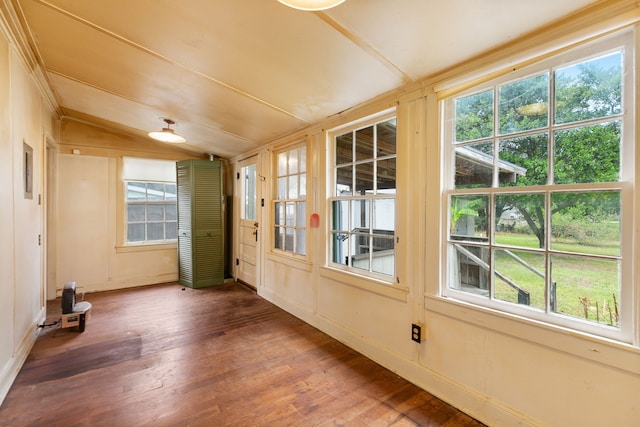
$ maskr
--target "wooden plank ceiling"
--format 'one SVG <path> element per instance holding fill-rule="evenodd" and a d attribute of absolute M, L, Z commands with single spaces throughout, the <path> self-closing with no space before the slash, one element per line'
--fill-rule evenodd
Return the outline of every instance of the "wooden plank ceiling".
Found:
<path fill-rule="evenodd" d="M 521 36 L 595 2 L 591 0 L 538 0 L 534 1 L 478 0 L 347 0 L 338 7 L 322 12 L 303 12 L 286 7 L 275 0 L 90 0 L 4 0 L 5 7 L 13 10 L 27 36 L 28 43 L 49 84 L 60 116 L 92 121 L 141 136 L 164 125 L 162 117 L 176 120 L 175 130 L 188 139 L 185 148 L 200 153 L 212 153 L 226 158 L 238 155 L 394 89 L 417 80 Z"/>

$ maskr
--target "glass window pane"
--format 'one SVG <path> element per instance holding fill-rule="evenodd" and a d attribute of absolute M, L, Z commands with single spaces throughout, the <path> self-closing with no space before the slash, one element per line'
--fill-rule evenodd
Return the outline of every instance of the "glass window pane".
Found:
<path fill-rule="evenodd" d="M 366 128 L 355 131 L 356 136 L 355 147 L 356 161 L 365 160 L 372 160 L 374 151 L 374 128 L 375 127 L 371 126 Z"/>
<path fill-rule="evenodd" d="M 620 262 L 616 260 L 591 259 L 584 257 L 568 255 L 551 255 L 551 275 L 552 285 L 550 294 L 551 306 L 552 311 L 569 316 L 618 327 L 620 311 Z"/>
<path fill-rule="evenodd" d="M 175 204 L 166 204 L 165 207 L 165 212 L 166 218 L 164 218 L 168 221 L 173 221 L 177 220 L 177 205 Z"/>
<path fill-rule="evenodd" d="M 287 175 L 287 152 L 278 154 L 277 161 L 278 165 L 277 166 L 277 173 L 279 177 L 281 177 Z"/>
<path fill-rule="evenodd" d="M 306 147 L 300 147 L 299 150 L 299 171 L 302 172 L 306 172 Z"/>
<path fill-rule="evenodd" d="M 450 264 L 450 274 L 448 274 L 449 281 L 448 285 L 450 288 L 475 294 L 477 295 L 488 296 L 490 284 L 489 269 L 490 264 L 489 253 L 489 249 L 485 247 L 466 245 L 456 243 L 449 245 L 450 260 L 454 261 Z"/>
<path fill-rule="evenodd" d="M 494 97 L 493 89 L 484 92 L 456 99 L 455 104 L 455 123 L 456 141 L 461 142 L 474 140 L 489 137 L 493 135 L 494 119 L 493 107 Z"/>
<path fill-rule="evenodd" d="M 493 145 L 490 141 L 485 143 L 473 144 L 455 147 L 455 185 L 456 189 L 465 188 L 472 188 L 491 187 L 493 180 Z"/>
<path fill-rule="evenodd" d="M 348 245 L 349 235 L 346 233 L 332 233 L 332 249 L 331 262 L 344 265 L 348 265 L 348 256 L 349 258 Z"/>
<path fill-rule="evenodd" d="M 285 204 L 285 225 L 289 226 L 293 226 L 294 225 L 295 215 L 295 203 L 293 202 L 288 202 L 286 203 Z"/>
<path fill-rule="evenodd" d="M 351 220 L 351 228 L 361 230 L 369 230 L 369 214 L 370 216 L 369 207 L 369 200 L 365 199 L 360 199 L 352 201 L 351 210 L 352 215 Z"/>
<path fill-rule="evenodd" d="M 352 139 L 353 137 L 351 131 L 349 133 L 336 137 L 336 142 L 335 165 L 339 165 L 353 162 L 353 144 Z"/>
<path fill-rule="evenodd" d="M 164 223 L 147 223 L 147 240 L 151 241 L 160 240 L 164 240 Z"/>
<path fill-rule="evenodd" d="M 284 228 L 285 236 L 285 243 L 284 250 L 286 251 L 293 252 L 294 250 L 294 232 L 293 234 L 294 229 L 290 228 Z"/>
<path fill-rule="evenodd" d="M 274 214 L 275 224 L 280 225 L 284 225 L 285 223 L 284 207 L 284 203 L 282 202 L 276 202 L 275 205 L 275 210 Z"/>
<path fill-rule="evenodd" d="M 296 207 L 296 213 L 295 226 L 304 227 L 306 223 L 306 203 L 304 202 L 297 202 L 295 203 Z"/>
<path fill-rule="evenodd" d="M 278 193 L 277 198 L 279 199 L 283 199 L 287 198 L 287 177 L 281 177 L 277 179 L 278 185 Z"/>
<path fill-rule="evenodd" d="M 551 220 L 551 249 L 586 254 L 618 256 L 621 254 L 621 194 L 617 191 L 599 191 L 597 192 L 573 193 L 552 193 L 551 197 L 553 213 Z"/>
<path fill-rule="evenodd" d="M 146 200 L 146 183 L 142 182 L 127 182 L 127 200 Z"/>
<path fill-rule="evenodd" d="M 305 198 L 306 196 L 306 174 L 303 173 L 299 175 L 299 198 Z"/>
<path fill-rule="evenodd" d="M 499 185 L 502 187 L 513 186 L 523 186 L 546 185 L 548 177 L 548 133 L 537 134 L 500 140 L 499 145 Z"/>
<path fill-rule="evenodd" d="M 465 196 L 452 196 L 450 208 L 450 234 L 452 239 L 459 240 L 471 240 L 481 242 L 488 242 L 487 233 L 488 196 L 478 195 L 469 195 Z"/>
<path fill-rule="evenodd" d="M 147 221 L 151 221 L 153 222 L 160 221 L 164 221 L 164 205 L 147 205 Z"/>
<path fill-rule="evenodd" d="M 133 224 L 129 223 L 127 227 L 127 242 L 140 242 L 145 240 L 145 223 L 139 223 Z"/>
<path fill-rule="evenodd" d="M 374 252 L 385 251 L 390 251 L 394 250 L 394 237 L 392 233 L 386 233 L 383 231 L 372 234 L 372 247 Z"/>
<path fill-rule="evenodd" d="M 169 240 L 173 239 L 177 239 L 177 224 L 176 220 L 171 222 L 166 222 L 165 225 L 165 230 L 166 234 L 165 238 Z"/>
<path fill-rule="evenodd" d="M 373 236 L 374 244 L 374 251 L 372 254 L 372 271 L 378 273 L 394 276 L 395 266 L 395 262 L 394 241 L 393 237 Z"/>
<path fill-rule="evenodd" d="M 127 207 L 127 216 L 128 222 L 140 222 L 145 221 L 145 214 L 146 210 L 144 204 L 129 204 Z"/>
<path fill-rule="evenodd" d="M 371 247 L 370 236 L 367 234 L 354 234 L 349 238 L 353 240 L 351 246 L 351 263 L 352 267 L 358 268 L 363 270 L 370 271 L 370 257 Z"/>
<path fill-rule="evenodd" d="M 359 195 L 372 194 L 373 192 L 373 184 L 374 180 L 373 175 L 373 162 L 367 162 L 362 164 L 358 164 L 355 166 L 356 172 L 356 183 L 355 194 Z"/>
<path fill-rule="evenodd" d="M 609 182 L 615 182 L 619 180 L 620 164 L 620 148 L 621 126 L 619 121 L 581 127 L 555 132 L 554 173 L 554 182 L 559 184 Z"/>
<path fill-rule="evenodd" d="M 503 194 L 495 196 L 495 243 L 505 245 L 532 248 L 545 248 L 545 228 L 545 195 L 541 193 L 529 193 L 525 194 Z"/>
<path fill-rule="evenodd" d="M 244 177 L 243 194 L 242 193 L 243 200 L 242 219 L 255 220 L 256 218 L 256 165 L 254 164 L 242 168 L 242 176 Z"/>
<path fill-rule="evenodd" d="M 298 192 L 298 175 L 293 175 L 288 177 L 288 197 L 286 198 L 293 199 L 297 199 L 299 195 Z"/>
<path fill-rule="evenodd" d="M 295 232 L 296 243 L 295 248 L 295 253 L 302 255 L 305 255 L 306 251 L 306 238 L 305 229 L 296 229 Z"/>
<path fill-rule="evenodd" d="M 288 174 L 297 174 L 299 171 L 299 167 L 298 150 L 292 150 L 288 152 Z"/>
<path fill-rule="evenodd" d="M 352 195 L 353 175 L 353 167 L 349 165 L 350 166 L 340 167 L 336 168 L 336 196 L 348 196 Z"/>
<path fill-rule="evenodd" d="M 284 228 L 282 227 L 275 227 L 274 244 L 274 248 L 284 250 Z"/>
<path fill-rule="evenodd" d="M 373 229 L 378 231 L 383 230 L 390 231 L 392 234 L 395 229 L 395 199 L 378 199 L 373 201 Z"/>
<path fill-rule="evenodd" d="M 377 136 L 376 140 L 377 154 L 378 158 L 397 154 L 396 153 L 396 118 L 391 119 L 377 124 Z"/>
<path fill-rule="evenodd" d="M 546 306 L 545 299 L 545 254 L 523 251 L 500 249 L 494 251 L 494 298 L 504 301 L 525 305 L 543 310 Z"/>
<path fill-rule="evenodd" d="M 176 184 L 165 184 L 165 198 L 166 200 L 175 201 L 176 199 L 177 193 L 177 189 Z"/>
<path fill-rule="evenodd" d="M 559 69 L 555 71 L 556 123 L 568 123 L 613 115 L 622 113 L 622 52 L 617 52 L 605 56 Z"/>
<path fill-rule="evenodd" d="M 127 187 L 128 199 L 132 198 L 139 203 L 127 203 L 127 242 L 136 242 L 173 240 L 177 238 L 177 222 L 176 185 L 172 183 L 152 182 L 128 182 Z"/>
<path fill-rule="evenodd" d="M 500 134 L 506 134 L 540 128 L 547 126 L 548 122 L 549 79 L 547 73 L 521 80 L 501 86 L 499 89 L 499 118 Z"/>
<path fill-rule="evenodd" d="M 383 193 L 386 194 L 394 194 L 396 187 L 396 158 L 391 158 L 389 159 L 381 160 L 377 161 L 377 194 Z"/>
<path fill-rule="evenodd" d="M 147 201 L 160 201 L 164 200 L 164 184 L 160 183 L 147 183 Z"/>
<path fill-rule="evenodd" d="M 348 231 L 350 226 L 349 221 L 349 201 L 343 200 L 345 201 L 332 201 L 332 230 L 339 231 Z"/>

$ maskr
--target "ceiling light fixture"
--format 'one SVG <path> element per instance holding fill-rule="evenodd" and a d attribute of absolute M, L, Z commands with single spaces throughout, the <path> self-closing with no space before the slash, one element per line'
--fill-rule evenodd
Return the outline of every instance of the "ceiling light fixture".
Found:
<path fill-rule="evenodd" d="M 277 0 L 281 3 L 287 6 L 297 9 L 307 11 L 316 11 L 328 9 L 336 6 L 344 2 L 346 0 Z"/>
<path fill-rule="evenodd" d="M 164 117 L 163 121 L 168 125 L 160 131 L 155 131 L 148 134 L 151 138 L 164 142 L 171 143 L 182 143 L 186 141 L 183 137 L 175 133 L 174 130 L 169 127 L 176 123 L 172 120 Z"/>

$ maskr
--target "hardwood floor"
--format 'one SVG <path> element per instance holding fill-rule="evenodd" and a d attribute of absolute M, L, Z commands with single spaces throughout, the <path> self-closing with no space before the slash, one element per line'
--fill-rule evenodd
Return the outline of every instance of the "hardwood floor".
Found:
<path fill-rule="evenodd" d="M 87 295 L 94 308 L 84 333 L 55 327 L 43 329 L 30 355 L 0 410 L 0 426 L 343 426 L 481 426 L 478 422 L 261 298 L 243 286 L 235 283 L 197 290 L 169 284 Z M 60 300 L 49 302 L 47 323 L 60 318 Z"/>

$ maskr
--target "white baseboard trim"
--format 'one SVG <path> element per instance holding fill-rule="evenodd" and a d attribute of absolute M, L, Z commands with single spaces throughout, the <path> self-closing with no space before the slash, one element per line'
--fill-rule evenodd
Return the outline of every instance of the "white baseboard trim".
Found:
<path fill-rule="evenodd" d="M 16 350 L 13 355 L 5 364 L 0 372 L 0 407 L 4 401 L 35 343 L 40 330 L 39 326 L 46 318 L 46 310 L 44 307 L 39 314 L 35 324 L 32 325 L 22 339 L 19 346 Z"/>

